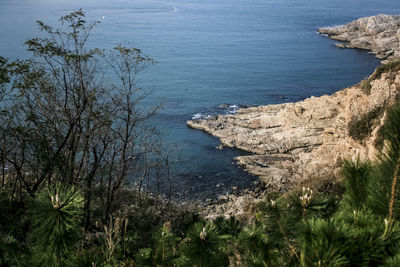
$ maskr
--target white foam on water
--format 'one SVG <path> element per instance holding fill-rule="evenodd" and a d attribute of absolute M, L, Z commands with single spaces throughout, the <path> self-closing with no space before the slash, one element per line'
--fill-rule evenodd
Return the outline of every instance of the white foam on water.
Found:
<path fill-rule="evenodd" d="M 322 36 L 327 37 L 328 37 L 328 34 L 321 34 Z"/>
<path fill-rule="evenodd" d="M 328 37 L 328 34 L 318 32 L 317 30 L 315 33 L 324 37 Z"/>
<path fill-rule="evenodd" d="M 238 110 L 245 108 L 251 107 L 253 105 L 248 105 L 230 104 L 222 104 L 216 107 L 219 110 L 215 111 L 206 111 L 194 114 L 191 119 L 192 120 L 202 120 L 211 118 L 220 115 L 231 115 L 236 114 Z"/>
<path fill-rule="evenodd" d="M 229 105 L 227 109 L 227 113 L 230 114 L 236 114 L 237 112 L 240 108 L 238 105 Z"/>
<path fill-rule="evenodd" d="M 202 120 L 207 119 L 213 117 L 209 114 L 195 113 L 197 114 L 195 114 L 192 116 L 192 120 Z"/>
<path fill-rule="evenodd" d="M 251 105 L 247 105 L 229 104 L 223 104 L 219 106 L 218 105 L 218 109 L 222 109 L 224 111 L 223 114 L 236 114 L 238 110 L 245 108 L 251 107 Z"/>

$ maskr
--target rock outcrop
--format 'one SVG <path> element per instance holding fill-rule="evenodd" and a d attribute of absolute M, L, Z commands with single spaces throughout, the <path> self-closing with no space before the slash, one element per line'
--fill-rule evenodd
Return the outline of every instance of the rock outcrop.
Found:
<path fill-rule="evenodd" d="M 320 28 L 318 32 L 322 34 L 326 34 L 333 39 L 344 42 L 345 43 L 338 43 L 337 46 L 343 48 L 352 48 L 365 49 L 369 50 L 379 58 L 384 59 L 389 59 L 400 58 L 400 15 L 381 15 L 361 18 L 344 25 L 340 26 Z"/>
<path fill-rule="evenodd" d="M 312 97 L 300 102 L 247 108 L 239 110 L 236 115 L 225 115 L 203 120 L 194 120 L 186 122 L 190 127 L 203 130 L 219 138 L 223 146 L 237 148 L 253 153 L 252 155 L 236 157 L 237 162 L 252 174 L 260 177 L 268 186 L 280 190 L 286 190 L 299 181 L 306 178 L 336 174 L 343 160 L 356 157 L 365 158 L 372 158 L 377 154 L 373 142 L 378 128 L 373 131 L 371 136 L 361 144 L 349 137 L 348 125 L 351 120 L 387 103 L 392 103 L 398 93 L 400 85 L 400 71 L 390 71 L 371 81 L 371 89 L 369 95 L 363 92 L 359 84 L 340 91 L 330 96 Z"/>
<path fill-rule="evenodd" d="M 385 113 L 374 127 L 368 138 L 361 143 L 349 136 L 349 123 L 378 107 L 389 106 L 398 99 L 400 92 L 400 62 L 380 69 L 366 80 L 368 92 L 363 88 L 364 82 L 342 90 L 330 96 L 312 97 L 300 102 L 247 108 L 239 110 L 236 115 L 225 115 L 203 120 L 187 121 L 188 126 L 205 131 L 220 139 L 223 146 L 232 147 L 251 152 L 251 155 L 236 157 L 237 163 L 250 173 L 259 177 L 267 189 L 285 191 L 307 178 L 332 176 L 337 174 L 344 159 L 355 159 L 356 157 L 374 159 L 378 153 L 374 145 L 377 133 L 385 118 Z M 337 46 L 343 48 L 368 49 L 379 58 L 384 59 L 383 63 L 397 61 L 400 57 L 400 16 L 378 15 L 355 20 L 346 25 L 318 29 L 321 34 L 327 34 L 330 38 L 341 41 Z M 209 206 L 206 210 L 210 218 L 219 214 L 231 215 L 240 213 L 245 217 L 247 207 L 258 201 L 264 195 L 244 194 L 238 197 L 222 196 L 224 200 Z"/>

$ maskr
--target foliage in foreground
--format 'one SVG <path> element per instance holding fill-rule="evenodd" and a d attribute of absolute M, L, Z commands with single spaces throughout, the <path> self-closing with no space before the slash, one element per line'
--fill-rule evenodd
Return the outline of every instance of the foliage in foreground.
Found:
<path fill-rule="evenodd" d="M 358 141 L 363 142 L 367 137 L 371 136 L 372 130 L 373 130 L 375 126 L 379 124 L 379 120 L 382 116 L 384 114 L 385 108 L 385 107 L 381 106 L 383 107 L 377 107 L 366 113 L 360 116 L 359 118 L 355 117 L 349 122 L 348 127 L 349 136 Z"/>
<path fill-rule="evenodd" d="M 399 70 L 400 70 L 400 61 L 394 60 L 396 61 L 391 61 L 378 67 L 368 80 L 371 82 L 372 81 L 378 79 L 380 79 L 382 74 L 385 73 L 395 72 Z"/>
<path fill-rule="evenodd" d="M 29 238 L 33 261 L 39 265 L 50 266 L 62 266 L 66 265 L 68 256 L 72 254 L 69 253 L 74 250 L 74 246 L 79 239 L 80 233 L 80 223 L 82 219 L 83 203 L 83 198 L 79 190 L 74 187 L 65 188 L 59 185 L 46 191 L 42 191 L 36 198 L 28 202 L 28 210 L 31 221 L 31 230 Z"/>
<path fill-rule="evenodd" d="M 400 216 L 398 182 L 400 151 L 400 106 L 396 106 L 388 115 L 386 127 L 386 139 L 387 149 L 375 163 L 358 161 L 345 161 L 342 171 L 344 194 L 339 196 L 330 192 L 319 192 L 318 189 L 302 188 L 277 198 L 271 197 L 258 205 L 253 225 L 243 225 L 235 219 L 218 218 L 213 221 L 205 221 L 195 216 L 188 216 L 179 223 L 165 221 L 148 229 L 147 233 L 133 229 L 127 211 L 110 219 L 106 225 L 96 224 L 93 231 L 81 232 L 82 195 L 76 189 L 59 187 L 42 191 L 37 196 L 18 208 L 29 223 L 28 236 L 17 234 L 23 226 L 23 220 L 14 226 L 2 229 L 0 252 L 3 265 L 16 265 L 16 258 L 24 260 L 24 264 L 55 266 L 231 266 L 395 266 L 399 263 L 400 253 Z M 146 240 L 140 239 L 140 235 L 149 235 Z M 141 216 L 141 212 L 136 212 L 135 216 Z M 3 203 L 7 202 L 3 194 Z"/>
<path fill-rule="evenodd" d="M 98 141 L 110 141 L 107 129 L 115 133 L 118 129 L 110 128 L 109 120 L 103 121 L 84 136 L 85 128 L 94 124 L 93 116 L 106 110 L 95 110 L 95 101 L 89 110 L 85 109 L 87 103 L 94 95 L 81 100 L 85 103 L 81 113 L 88 117 L 79 117 L 79 128 L 74 120 L 71 130 L 75 139 L 68 139 L 69 146 L 63 146 L 55 156 L 53 149 L 58 145 L 50 142 L 40 134 L 46 121 L 27 111 L 26 127 L 13 127 L 12 143 L 5 143 L 10 136 L 2 135 L 3 145 L 9 145 L 19 153 L 9 154 L 3 147 L 1 151 L 2 180 L 0 194 L 0 266 L 222 266 L 400 266 L 400 203 L 398 174 L 400 170 L 400 106 L 393 107 L 388 114 L 383 133 L 385 147 L 377 162 L 345 161 L 342 170 L 344 193 L 314 188 L 298 188 L 282 196 L 271 195 L 257 206 L 252 225 L 244 225 L 234 218 L 218 218 L 213 221 L 207 221 L 192 213 L 175 206 L 169 201 L 151 197 L 139 190 L 130 190 L 124 182 L 129 169 L 140 162 L 126 162 L 136 153 L 126 154 L 115 170 L 113 166 L 117 154 L 109 155 L 108 146 L 87 148 Z M 53 43 L 43 48 L 37 39 L 28 44 L 37 54 L 50 53 L 52 57 L 62 55 L 66 62 L 84 62 L 93 55 L 74 55 L 64 50 L 54 50 Z M 40 97 L 27 81 L 32 81 L 32 74 L 44 78 L 40 68 L 35 72 L 20 63 L 11 67 L 25 74 L 15 81 L 28 96 Z M 6 85 L 10 79 L 6 60 L 0 58 L 0 99 L 7 102 Z M 39 79 L 42 96 L 54 96 L 46 79 Z M 63 18 L 78 23 L 74 26 L 80 28 L 84 23 L 80 18 L 81 12 Z M 69 129 L 54 117 L 48 119 L 62 130 Z M 73 162 L 74 156 L 83 156 L 82 169 Z M 120 46 L 119 51 L 125 57 L 136 50 L 125 50 Z M 5 166 L 14 166 L 12 175 L 6 175 Z M 87 138 L 80 152 L 74 151 L 79 148 L 82 136 Z M 127 145 L 138 136 L 128 136 Z M 78 86 L 73 88 L 77 94 L 84 88 Z M 19 161 L 23 155 L 22 166 L 10 156 Z M 368 122 L 360 128 L 368 129 Z M 45 30 L 55 33 L 43 24 Z M 38 167 L 27 171 L 23 168 Z M 104 130 L 94 134 L 100 128 Z M 21 136 L 28 139 L 20 140 Z"/>

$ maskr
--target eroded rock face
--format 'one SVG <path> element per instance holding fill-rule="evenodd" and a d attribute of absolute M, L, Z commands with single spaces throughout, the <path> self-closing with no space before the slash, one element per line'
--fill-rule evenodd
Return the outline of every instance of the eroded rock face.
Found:
<path fill-rule="evenodd" d="M 393 102 L 395 96 L 398 92 L 400 83 L 400 72 L 388 74 L 384 74 L 378 79 L 371 82 L 372 88 L 369 96 L 362 92 L 359 85 L 342 90 L 330 96 L 312 97 L 300 102 L 256 107 L 239 110 L 237 114 L 220 116 L 204 120 L 187 121 L 188 126 L 205 131 L 219 138 L 224 146 L 237 148 L 253 153 L 253 155 L 237 157 L 238 164 L 242 165 L 251 174 L 259 176 L 269 187 L 279 190 L 287 190 L 292 185 L 304 178 L 336 174 L 339 170 L 343 160 L 357 157 L 364 158 L 373 158 L 377 152 L 372 144 L 378 129 L 374 130 L 372 136 L 362 144 L 355 141 L 348 135 L 348 125 L 353 117 L 357 117 L 385 103 Z"/>
<path fill-rule="evenodd" d="M 322 28 L 317 31 L 323 34 L 327 34 L 330 38 L 341 41 L 346 42 L 337 44 L 338 47 L 345 48 L 356 48 L 369 50 L 379 58 L 384 59 L 389 59 L 400 58 L 400 43 L 399 39 L 400 35 L 400 15 L 378 15 L 376 16 L 360 18 L 345 25 L 339 26 Z"/>

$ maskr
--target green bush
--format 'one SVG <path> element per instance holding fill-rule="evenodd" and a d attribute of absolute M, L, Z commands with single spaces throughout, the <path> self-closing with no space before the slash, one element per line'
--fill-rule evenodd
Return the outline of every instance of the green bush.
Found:
<path fill-rule="evenodd" d="M 375 108 L 359 117 L 360 118 L 354 118 L 349 122 L 348 127 L 349 136 L 358 141 L 363 142 L 366 138 L 370 136 L 374 126 L 378 123 L 379 119 L 383 114 L 384 112 L 384 108 L 382 107 L 375 107 Z"/>
<path fill-rule="evenodd" d="M 0 266 L 23 266 L 27 264 L 29 254 L 25 243 L 20 241 L 25 239 L 28 223 L 25 214 L 25 203 L 14 198 L 11 190 L 5 189 L 1 189 L 0 192 Z"/>
<path fill-rule="evenodd" d="M 361 83 L 360 88 L 361 86 L 362 91 L 366 94 L 369 95 L 372 88 L 371 81 L 370 83 L 369 79 L 364 79 Z"/>
<path fill-rule="evenodd" d="M 59 185 L 41 192 L 29 203 L 28 210 L 31 220 L 31 231 L 29 239 L 32 249 L 33 261 L 42 266 L 64 266 L 68 263 L 68 258 L 74 254 L 76 244 L 79 239 L 81 231 L 80 225 L 82 220 L 83 198 L 79 190 L 74 187 L 66 187 Z"/>
<path fill-rule="evenodd" d="M 268 236 L 265 230 L 262 226 L 253 225 L 251 228 L 246 227 L 240 232 L 238 241 L 240 245 L 240 254 L 243 260 L 246 264 L 246 266 L 265 266 L 272 265 L 278 266 L 277 262 L 275 261 L 278 255 L 274 250 L 274 246 L 270 236 Z"/>
<path fill-rule="evenodd" d="M 378 67 L 368 80 L 371 81 L 381 78 L 381 76 L 383 73 L 387 73 L 392 71 L 396 71 L 400 70 L 400 61 L 392 61 L 390 62 L 382 65 Z"/>
<path fill-rule="evenodd" d="M 179 266 L 199 266 L 197 267 L 227 266 L 229 262 L 227 254 L 224 253 L 223 245 L 223 241 L 220 235 L 218 235 L 216 227 L 213 223 L 209 223 L 197 222 L 188 230 L 186 236 L 181 243 L 181 247 L 179 251 L 181 256 L 177 262 Z"/>
<path fill-rule="evenodd" d="M 389 125 L 393 125 L 391 126 L 392 128 L 394 124 L 395 125 L 397 118 L 393 118 L 394 114 L 396 113 L 396 109 L 399 109 L 399 104 L 397 104 L 387 109 L 387 113 L 392 115 L 387 115 L 383 124 L 378 131 L 377 134 L 374 144 L 375 147 L 380 150 L 382 149 L 384 144 L 384 140 L 387 139 L 391 138 L 392 134 L 390 133 L 395 129 L 388 129 Z M 390 120 L 392 121 L 388 123 L 389 119 Z"/>
<path fill-rule="evenodd" d="M 0 266 L 224 266 L 400 266 L 400 198 L 398 177 L 400 170 L 400 104 L 390 109 L 384 125 L 378 133 L 380 146 L 385 143 L 385 149 L 376 162 L 344 161 L 342 172 L 343 183 L 339 186 L 329 176 L 316 179 L 308 176 L 310 186 L 293 189 L 282 196 L 278 191 L 268 195 L 269 199 L 258 202 L 255 214 L 245 214 L 253 217 L 251 225 L 243 225 L 234 218 L 219 217 L 213 222 L 207 221 L 195 214 L 182 209 L 168 201 L 164 203 L 162 199 L 144 198 L 123 187 L 112 196 L 110 201 L 103 199 L 108 187 L 94 185 L 98 176 L 93 176 L 93 185 L 85 188 L 86 195 L 90 200 L 85 211 L 93 211 L 83 234 L 82 227 L 83 198 L 79 189 L 60 185 L 40 191 L 42 185 L 49 184 L 46 179 L 29 194 L 33 197 L 23 201 L 23 191 L 17 191 L 0 188 Z M 363 142 L 370 134 L 387 107 L 378 107 L 358 118 L 354 118 L 348 125 L 349 136 Z M 394 71 L 400 71 L 400 61 L 380 66 L 369 79 L 364 80 L 360 85 L 365 94 L 370 94 L 372 80 L 380 78 L 383 72 L 387 72 L 394 78 Z M 0 90 L 3 82 L 9 82 L 6 60 L 0 57 Z M 42 150 L 40 156 L 49 160 L 55 160 Z M 101 224 L 109 220 L 108 226 Z M 106 200 L 111 206 L 104 205 Z"/>
<path fill-rule="evenodd" d="M 343 225 L 333 220 L 312 219 L 304 222 L 300 231 L 299 239 L 301 246 L 301 266 L 343 266 L 348 265 L 349 261 L 345 255 L 346 248 L 345 244 L 348 239 L 348 232 Z"/>

